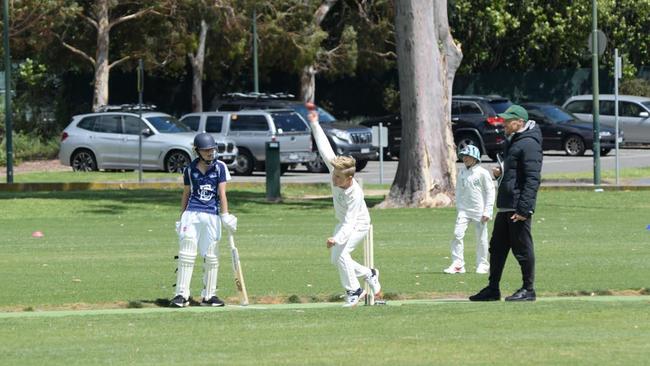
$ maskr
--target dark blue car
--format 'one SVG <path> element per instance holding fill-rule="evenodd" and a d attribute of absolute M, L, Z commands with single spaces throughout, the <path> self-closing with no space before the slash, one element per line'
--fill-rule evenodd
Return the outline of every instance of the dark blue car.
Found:
<path fill-rule="evenodd" d="M 587 149 L 593 150 L 593 127 L 592 123 L 579 120 L 576 116 L 559 106 L 545 103 L 525 103 L 521 105 L 529 112 L 529 119 L 534 120 L 540 126 L 543 136 L 543 150 L 563 150 L 568 156 L 579 156 L 583 155 Z M 600 154 L 603 156 L 608 154 L 611 150 L 615 148 L 615 129 L 600 126 Z M 619 143 L 622 143 L 622 132 L 621 139 Z"/>

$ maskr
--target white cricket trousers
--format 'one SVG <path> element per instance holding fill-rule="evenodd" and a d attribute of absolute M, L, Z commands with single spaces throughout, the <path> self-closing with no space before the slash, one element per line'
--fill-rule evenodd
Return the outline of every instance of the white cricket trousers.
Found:
<path fill-rule="evenodd" d="M 454 236 L 451 242 L 451 250 L 452 260 L 456 265 L 463 266 L 465 265 L 464 258 L 464 237 L 468 226 L 470 222 L 474 223 L 476 232 L 477 243 L 476 254 L 476 263 L 477 267 L 481 265 L 489 265 L 488 256 L 488 231 L 487 222 L 483 223 L 479 220 L 477 220 L 467 217 L 464 213 L 459 212 L 456 219 L 454 232 Z"/>
<path fill-rule="evenodd" d="M 362 242 L 368 233 L 368 229 L 355 231 L 350 235 L 348 242 L 342 244 L 336 244 L 331 249 L 331 262 L 337 267 L 342 285 L 347 291 L 355 291 L 360 288 L 360 284 L 357 278 L 362 276 L 369 278 L 372 274 L 370 268 L 364 266 L 355 261 L 351 256 L 351 254 L 360 242 Z"/>
<path fill-rule="evenodd" d="M 197 245 L 200 255 L 204 258 L 203 269 L 203 289 L 201 295 L 204 299 L 209 299 L 216 294 L 218 264 L 218 243 L 221 237 L 221 223 L 219 215 L 190 211 L 185 211 L 182 215 L 179 230 L 179 256 L 176 289 L 176 295 L 183 295 L 187 300 L 190 296 L 190 285 L 194 264 L 197 254 Z"/>

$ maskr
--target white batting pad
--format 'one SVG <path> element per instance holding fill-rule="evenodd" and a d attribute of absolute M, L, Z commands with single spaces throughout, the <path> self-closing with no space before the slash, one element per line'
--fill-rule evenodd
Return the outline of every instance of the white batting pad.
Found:
<path fill-rule="evenodd" d="M 216 295 L 217 279 L 218 268 L 219 264 L 218 257 L 213 255 L 208 255 L 204 257 L 204 272 L 203 281 L 204 287 L 201 294 L 203 298 L 207 300 Z"/>
<path fill-rule="evenodd" d="M 195 260 L 197 253 L 197 243 L 195 238 L 189 238 L 187 237 L 180 241 L 180 249 L 178 259 L 178 266 L 176 288 L 176 295 L 182 295 L 184 298 L 189 299 L 190 293 L 190 284 Z"/>

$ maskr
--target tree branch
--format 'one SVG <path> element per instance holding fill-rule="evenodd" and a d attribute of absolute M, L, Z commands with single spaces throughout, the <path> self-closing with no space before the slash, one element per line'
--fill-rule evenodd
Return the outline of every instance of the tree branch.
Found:
<path fill-rule="evenodd" d="M 80 56 L 91 63 L 95 68 L 95 62 L 94 58 L 93 58 L 84 52 L 77 48 L 71 45 L 66 42 L 57 34 L 54 35 L 59 39 L 63 46 L 72 52 Z"/>
<path fill-rule="evenodd" d="M 148 13 L 154 13 L 156 12 L 152 8 L 148 8 L 139 11 L 135 13 L 123 16 L 119 18 L 115 19 L 111 22 L 109 24 L 108 28 L 110 29 L 114 26 L 124 22 L 138 18 L 143 16 L 147 14 Z"/>
<path fill-rule="evenodd" d="M 109 70 L 110 70 L 114 67 L 132 58 L 130 57 L 132 56 L 126 56 L 122 58 L 113 62 L 108 66 Z"/>

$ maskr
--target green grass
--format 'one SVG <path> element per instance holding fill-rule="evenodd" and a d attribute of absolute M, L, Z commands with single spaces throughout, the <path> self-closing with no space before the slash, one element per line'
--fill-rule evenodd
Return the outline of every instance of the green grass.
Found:
<path fill-rule="evenodd" d="M 593 179 L 593 172 L 575 172 L 573 173 L 563 173 L 545 174 L 542 179 L 546 181 L 552 180 L 571 181 L 580 181 Z M 650 179 L 650 167 L 643 167 L 639 168 L 624 168 L 619 170 L 619 179 L 625 180 L 642 179 Z M 610 180 L 614 182 L 616 175 L 615 170 L 601 170 L 601 178 L 604 179 Z"/>
<path fill-rule="evenodd" d="M 59 183 L 80 182 L 84 183 L 89 182 L 138 182 L 138 171 L 121 171 L 107 172 L 103 171 L 93 172 L 75 172 L 70 170 L 68 171 L 54 171 L 50 172 L 44 171 L 14 173 L 14 183 Z M 159 172 L 143 172 L 143 180 L 148 181 L 182 182 L 182 178 L 180 174 Z M 0 183 L 6 183 L 6 174 L 0 178 Z"/>
<path fill-rule="evenodd" d="M 342 364 L 411 365 L 457 364 L 461 365 L 518 365 L 525 359 L 527 364 L 570 365 L 618 364 L 624 365 L 637 364 L 647 357 L 647 346 L 650 339 L 650 314 L 647 310 L 650 302 L 646 300 L 631 302 L 590 302 L 580 301 L 546 302 L 527 304 L 493 303 L 484 304 L 466 303 L 390 306 L 344 310 L 337 307 L 295 308 L 272 310 L 197 309 L 169 310 L 164 312 L 56 317 L 31 317 L 0 319 L 0 333 L 3 343 L 0 353 L 4 364 L 39 365 L 172 365 L 176 364 L 205 365 L 334 365 Z"/>
<path fill-rule="evenodd" d="M 172 227 L 179 214 L 180 190 L 157 190 L 0 193 L 0 247 L 0 277 L 3 281 L 0 311 L 39 311 L 56 309 L 145 307 L 125 314 L 51 318 L 34 317 L 0 318 L 0 359 L 7 364 L 202 364 L 329 364 L 356 363 L 369 359 L 378 364 L 516 364 L 521 354 L 546 364 L 638 363 L 650 340 L 648 301 L 595 303 L 569 300 L 531 304 L 484 304 L 450 303 L 414 306 L 363 308 L 347 312 L 337 307 L 236 311 L 169 311 L 146 313 L 156 302 L 172 297 L 177 241 Z M 537 290 L 541 299 L 552 295 L 648 293 L 650 270 L 646 259 L 650 257 L 650 219 L 642 213 L 650 211 L 650 192 L 561 192 L 540 191 L 533 229 L 537 260 Z M 337 297 L 342 291 L 324 243 L 335 224 L 331 199 L 286 199 L 283 204 L 266 203 L 263 188 L 229 191 L 231 209 L 240 219 L 236 240 L 252 302 L 324 301 Z M 441 273 L 449 263 L 449 246 L 456 211 L 451 209 L 370 209 L 375 229 L 375 263 L 381 270 L 383 289 L 392 298 L 464 297 L 485 286 L 488 278 L 472 273 L 450 276 Z M 219 295 L 233 304 L 236 300 L 227 245 L 220 245 Z M 502 291 L 509 294 L 520 286 L 519 268 L 510 256 L 502 283 Z M 327 186 L 297 186 L 283 187 L 283 193 L 293 197 L 327 192 Z M 474 269 L 474 230 L 467 230 L 466 255 L 469 273 Z M 200 292 L 201 267 L 197 262 L 192 289 L 194 295 Z M 369 207 L 379 202 L 379 197 L 367 197 Z M 44 238 L 31 238 L 36 230 L 44 232 Z M 354 257 L 362 258 L 360 249 Z"/>

